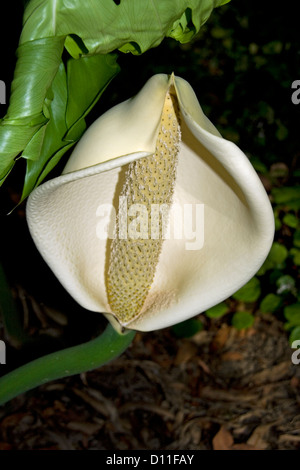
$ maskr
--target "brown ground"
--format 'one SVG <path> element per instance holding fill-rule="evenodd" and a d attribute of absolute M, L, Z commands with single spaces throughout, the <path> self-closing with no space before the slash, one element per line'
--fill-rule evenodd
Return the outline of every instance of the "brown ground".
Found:
<path fill-rule="evenodd" d="M 205 320 L 205 329 L 189 339 L 178 339 L 170 329 L 144 334 L 138 333 L 130 348 L 118 359 L 98 370 L 50 383 L 15 399 L 0 409 L 0 449 L 49 449 L 70 450 L 83 449 L 130 450 L 149 449 L 153 450 L 270 449 L 300 449 L 300 365 L 293 365 L 291 361 L 291 350 L 281 323 L 272 316 L 257 317 L 253 328 L 239 332 L 225 322 Z"/>

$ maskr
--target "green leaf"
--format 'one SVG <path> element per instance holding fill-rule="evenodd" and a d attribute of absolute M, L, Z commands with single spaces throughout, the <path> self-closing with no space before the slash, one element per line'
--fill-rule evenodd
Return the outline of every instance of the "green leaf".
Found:
<path fill-rule="evenodd" d="M 88 54 L 88 50 L 85 46 L 81 38 L 75 34 L 69 34 L 66 38 L 65 43 L 65 47 L 69 53 L 73 58 L 78 59 L 83 55 L 81 54 Z"/>
<path fill-rule="evenodd" d="M 284 224 L 292 228 L 297 228 L 299 224 L 299 220 L 298 219 L 294 214 L 288 213 L 283 218 L 283 220 Z"/>
<path fill-rule="evenodd" d="M 72 59 L 68 61 L 67 68 L 68 99 L 66 113 L 66 123 L 68 130 L 64 140 L 76 140 L 81 136 L 81 132 L 75 132 L 74 125 L 78 128 L 78 124 L 83 122 L 85 117 L 96 103 L 111 81 L 116 76 L 120 69 L 117 63 L 117 54 L 109 54 L 107 55 L 99 55 L 83 57 L 79 60 Z"/>
<path fill-rule="evenodd" d="M 70 59 L 66 70 L 62 62 L 46 96 L 47 109 L 50 119 L 44 127 L 44 134 L 38 151 L 33 153 L 31 140 L 21 156 L 28 158 L 22 200 L 26 198 L 30 193 L 47 175 L 55 166 L 66 151 L 80 138 L 86 127 L 84 119 L 86 115 L 104 91 L 112 79 L 118 73 L 119 68 L 116 62 L 116 55 L 105 56 L 100 55 L 78 59 Z M 88 88 L 85 83 L 89 83 Z"/>
<path fill-rule="evenodd" d="M 121 1 L 118 6 L 113 0 L 89 0 L 89 2 L 61 0 L 31 0 L 26 9 L 24 17 L 24 26 L 21 38 L 21 43 L 41 38 L 55 36 L 70 37 L 67 41 L 68 49 L 75 59 L 86 48 L 90 54 L 106 54 L 130 44 L 135 43 L 141 53 L 159 45 L 166 36 L 172 37 L 181 42 L 186 42 L 199 31 L 201 27 L 207 20 L 215 7 L 220 6 L 228 2 L 221 0 L 153 0 L 149 1 L 141 0 Z"/>
<path fill-rule="evenodd" d="M 27 44 L 21 44 L 17 51 L 17 62 L 14 77 L 11 88 L 11 96 L 8 110 L 6 115 L 0 123 L 0 177 L 5 176 L 9 170 L 13 166 L 14 160 L 23 150 L 41 126 L 46 124 L 47 119 L 43 112 L 43 108 L 45 96 L 57 72 L 60 63 L 64 42 L 61 37 L 40 39 Z"/>
<path fill-rule="evenodd" d="M 273 188 L 271 192 L 273 199 L 276 204 L 284 205 L 294 210 L 299 210 L 300 208 L 300 186 L 294 186 L 290 187 L 286 186 L 286 187 L 277 188 Z"/>
<path fill-rule="evenodd" d="M 294 234 L 293 242 L 294 246 L 300 248 L 300 230 L 296 230 Z"/>
<path fill-rule="evenodd" d="M 254 322 L 254 316 L 248 312 L 237 312 L 233 315 L 232 320 L 232 324 L 236 329 L 240 330 L 248 328 L 252 326 Z"/>
<path fill-rule="evenodd" d="M 198 32 L 215 7 L 225 4 L 227 0 L 137 0 L 123 1 L 118 4 L 111 0 L 90 0 L 86 3 L 79 0 L 32 0 L 26 5 L 22 31 L 17 52 L 17 61 L 7 115 L 0 122 L 0 182 L 3 183 L 19 157 L 27 159 L 27 170 L 22 199 L 39 183 L 58 162 L 61 157 L 81 136 L 85 128 L 84 118 L 97 101 L 108 84 L 118 71 L 115 54 L 110 54 L 118 49 L 140 54 L 151 48 L 159 45 L 165 37 L 172 37 L 181 42 L 187 42 Z M 67 79 L 63 84 L 62 69 L 67 61 Z M 62 58 L 64 47 L 71 56 Z"/>
<path fill-rule="evenodd" d="M 268 260 L 271 262 L 274 267 L 279 266 L 284 262 L 288 255 L 288 251 L 286 247 L 278 242 L 274 242 L 272 245 L 270 252 L 268 256 Z"/>
<path fill-rule="evenodd" d="M 286 329 L 291 329 L 291 328 L 296 326 L 300 326 L 300 303 L 295 303 L 284 308 L 284 315 L 288 322 L 284 325 Z"/>
<path fill-rule="evenodd" d="M 290 255 L 293 257 L 293 261 L 295 265 L 299 266 L 300 264 L 300 250 L 296 248 L 292 248 L 290 251 Z"/>
<path fill-rule="evenodd" d="M 288 255 L 288 251 L 286 247 L 278 242 L 274 242 L 270 250 L 269 254 L 267 258 L 259 270 L 257 274 L 259 275 L 263 275 L 267 271 L 271 269 L 277 268 L 281 268 Z"/>
<path fill-rule="evenodd" d="M 205 312 L 208 317 L 211 318 L 219 318 L 221 317 L 229 311 L 229 308 L 225 302 L 224 302 L 212 307 Z"/>
<path fill-rule="evenodd" d="M 289 339 L 289 343 L 291 344 L 295 341 L 300 340 L 300 326 L 295 326 L 297 327 L 293 328 L 290 334 Z"/>
<path fill-rule="evenodd" d="M 26 173 L 24 187 L 22 196 L 22 200 L 33 190 L 37 183 L 39 177 L 46 164 L 61 146 L 66 146 L 68 142 L 63 142 L 63 137 L 67 130 L 64 113 L 67 105 L 67 91 L 66 74 L 64 64 L 61 63 L 51 86 L 47 93 L 47 107 L 50 118 L 46 125 L 44 130 L 43 139 L 40 143 L 40 150 L 36 156 L 31 152 L 32 148 L 31 142 L 26 146 L 22 155 L 27 161 Z"/>
<path fill-rule="evenodd" d="M 261 291 L 260 285 L 260 281 L 255 277 L 253 277 L 249 282 L 236 292 L 233 296 L 234 299 L 239 301 L 246 302 L 254 302 L 259 298 Z"/>
<path fill-rule="evenodd" d="M 276 41 L 272 41 L 264 45 L 263 45 L 262 49 L 265 54 L 278 54 L 282 51 L 283 45 L 281 41 L 275 40 Z"/>
<path fill-rule="evenodd" d="M 192 21 L 192 12 L 190 8 L 187 8 L 181 17 L 173 24 L 171 33 L 169 35 L 175 39 L 183 43 L 188 42 L 190 41 L 195 34 L 196 33 L 196 29 Z"/>
<path fill-rule="evenodd" d="M 285 140 L 287 137 L 289 133 L 288 129 L 284 126 L 280 120 L 278 120 L 276 121 L 278 128 L 277 126 L 276 136 L 279 141 Z"/>
<path fill-rule="evenodd" d="M 203 330 L 203 324 L 200 319 L 193 318 L 172 326 L 172 330 L 178 338 L 186 338 L 194 336 L 198 332 Z"/>
<path fill-rule="evenodd" d="M 272 313 L 277 310 L 280 306 L 282 302 L 282 299 L 278 296 L 272 293 L 271 293 L 264 297 L 264 298 L 260 304 L 260 311 L 263 313 Z"/>
<path fill-rule="evenodd" d="M 14 78 L 12 85 L 12 93 L 13 99 L 10 100 L 8 111 L 5 119 L 11 120 L 19 119 L 30 116 L 39 115 L 45 98 L 45 90 L 48 90 L 55 76 L 60 63 L 64 44 L 64 38 L 60 37 L 46 38 L 38 38 L 32 42 L 20 45 L 17 51 L 17 60 Z M 22 102 L 22 107 L 19 106 Z"/>
<path fill-rule="evenodd" d="M 276 282 L 277 288 L 277 292 L 278 294 L 289 293 L 289 292 L 294 293 L 295 291 L 295 280 L 292 276 L 288 275 L 283 275 L 278 278 Z"/>

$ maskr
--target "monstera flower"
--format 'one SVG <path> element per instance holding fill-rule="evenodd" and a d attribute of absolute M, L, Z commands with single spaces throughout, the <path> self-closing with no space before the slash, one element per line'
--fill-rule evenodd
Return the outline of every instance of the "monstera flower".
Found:
<path fill-rule="evenodd" d="M 27 219 L 32 236 L 41 254 L 62 284 L 80 305 L 89 310 L 103 313 L 116 328 L 149 331 L 169 326 L 193 317 L 227 298 L 245 284 L 260 268 L 270 249 L 274 231 L 273 214 L 266 192 L 248 159 L 237 146 L 223 138 L 204 114 L 190 85 L 182 78 L 160 74 L 152 77 L 136 96 L 114 107 L 93 123 L 74 150 L 61 176 L 48 181 L 32 192 L 27 205 Z"/>

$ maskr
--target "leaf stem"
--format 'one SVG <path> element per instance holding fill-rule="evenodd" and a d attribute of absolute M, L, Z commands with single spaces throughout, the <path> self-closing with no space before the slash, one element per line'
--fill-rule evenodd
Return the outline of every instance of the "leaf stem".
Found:
<path fill-rule="evenodd" d="M 116 332 L 113 327 L 109 324 L 101 335 L 94 339 L 85 343 L 56 352 L 37 359 L 7 374 L 0 379 L 0 405 L 5 403 L 18 395 L 47 382 L 98 368 L 115 358 L 125 351 L 132 341 L 136 331 L 130 331 L 122 335 Z"/>

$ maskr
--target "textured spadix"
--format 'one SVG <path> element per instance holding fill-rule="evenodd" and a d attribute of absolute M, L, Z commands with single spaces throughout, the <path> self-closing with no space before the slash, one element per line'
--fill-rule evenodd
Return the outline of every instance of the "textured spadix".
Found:
<path fill-rule="evenodd" d="M 274 227 L 272 210 L 263 186 L 247 158 L 236 145 L 222 138 L 214 126 L 205 116 L 190 85 L 181 78 L 161 74 L 152 77 L 135 97 L 113 108 L 98 119 L 87 131 L 73 152 L 62 175 L 38 187 L 29 198 L 27 206 L 27 219 L 32 236 L 41 254 L 69 293 L 86 309 L 104 313 L 113 324 L 143 331 L 149 331 L 175 324 L 200 313 L 227 298 L 242 286 L 255 274 L 268 254 L 273 238 Z M 108 231 L 112 234 L 114 207 L 117 213 L 125 197 L 126 203 L 143 205 L 149 215 L 151 206 L 164 204 L 169 207 L 195 210 L 201 206 L 204 210 L 204 218 L 193 227 L 196 239 L 200 231 L 204 237 L 201 243 L 193 243 L 183 228 L 181 236 L 162 238 L 162 222 L 158 223 L 154 236 L 123 239 L 118 230 L 122 216 L 117 217 L 117 235 L 112 240 L 99 236 L 105 213 L 108 220 Z M 154 221 L 154 214 L 143 220 L 128 211 L 126 218 L 128 227 L 139 220 L 139 233 L 146 232 Z M 172 218 L 168 212 L 166 221 L 171 224 Z M 165 126 L 165 119 L 171 121 Z"/>

